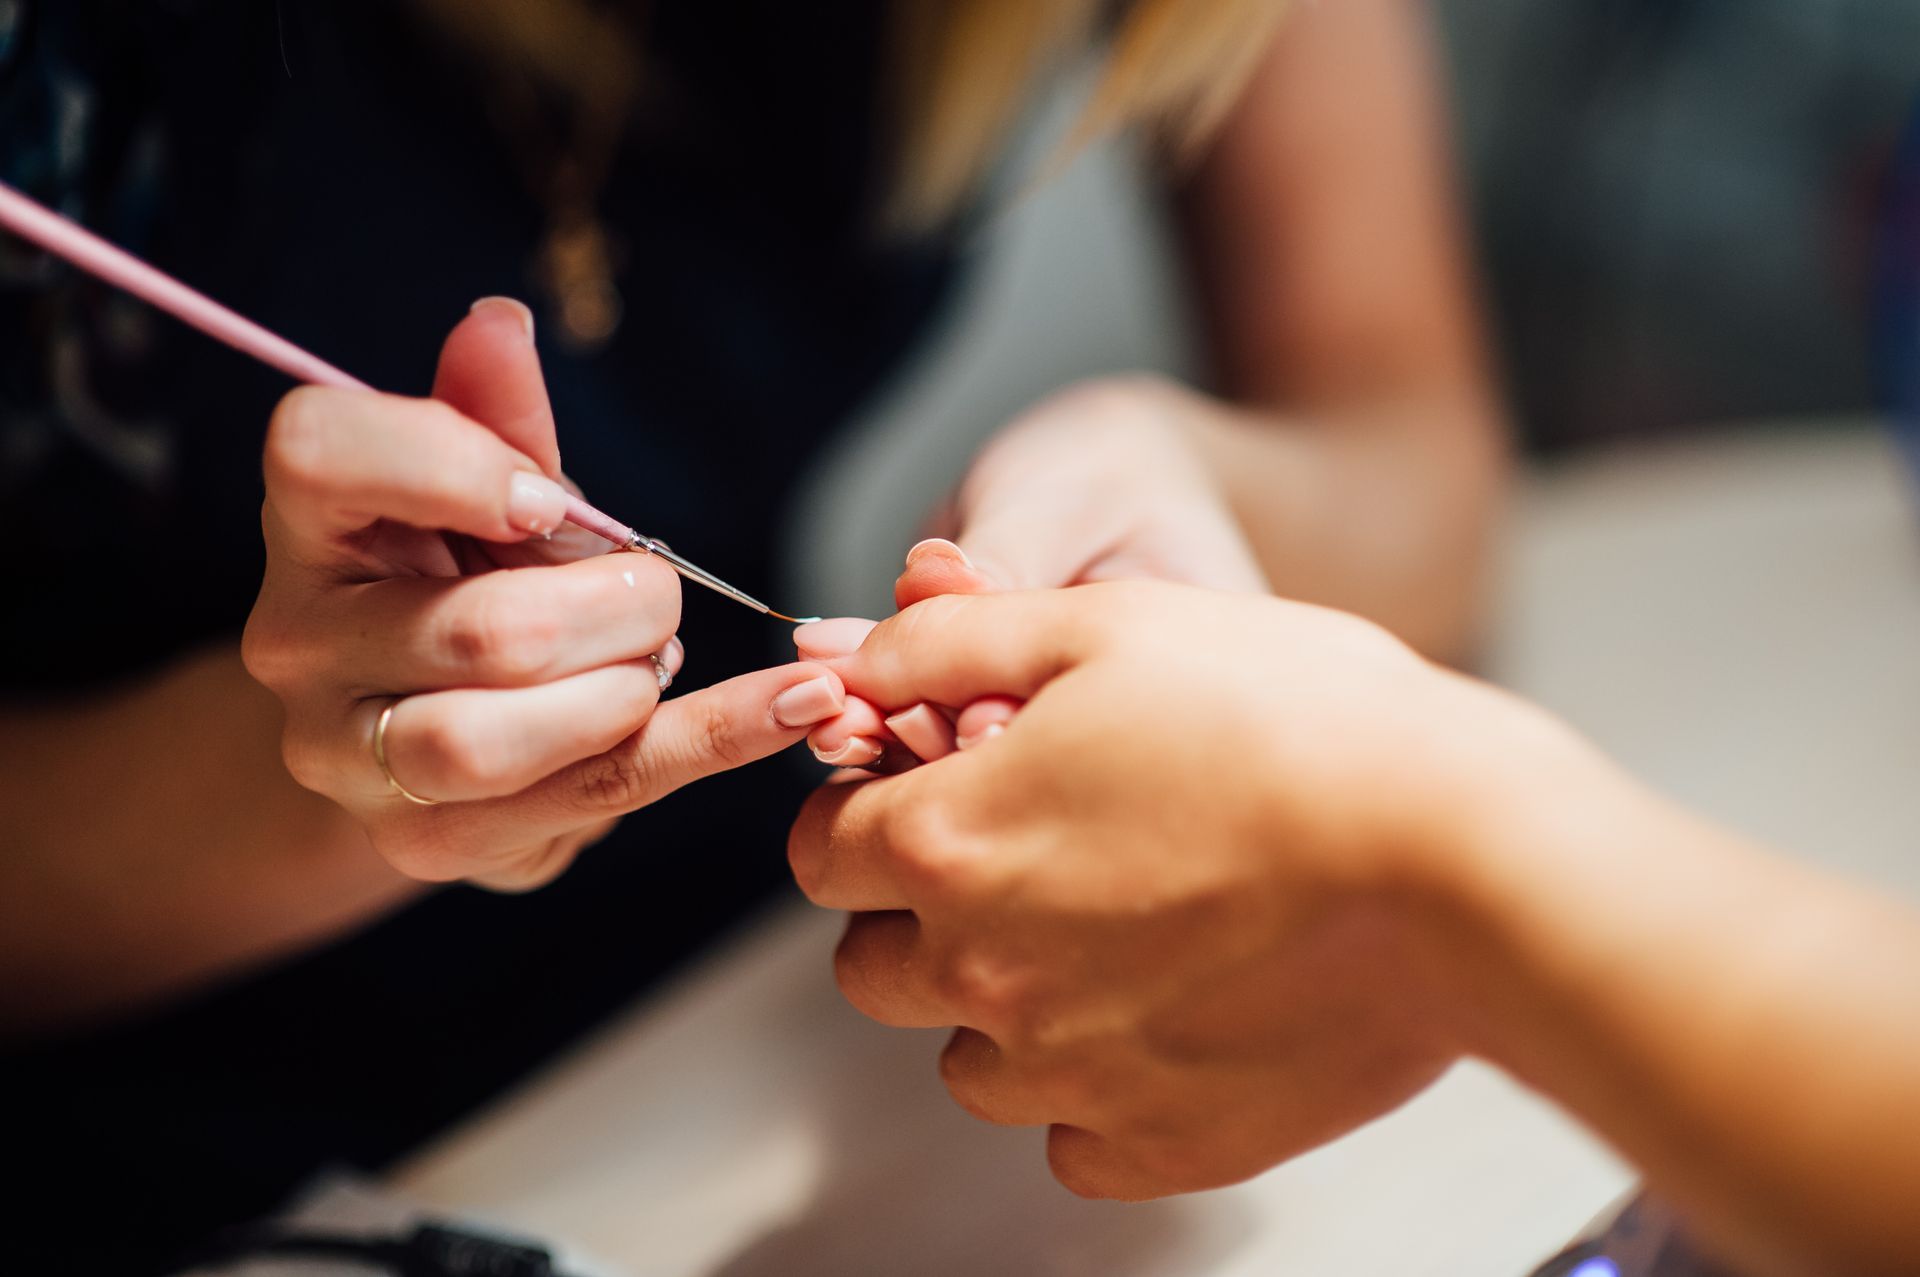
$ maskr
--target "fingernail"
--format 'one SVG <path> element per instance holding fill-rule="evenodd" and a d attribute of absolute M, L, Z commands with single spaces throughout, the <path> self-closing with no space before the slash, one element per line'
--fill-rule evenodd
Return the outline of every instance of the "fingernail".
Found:
<path fill-rule="evenodd" d="M 686 654 L 684 646 L 678 636 L 674 634 L 662 648 L 661 658 L 671 674 L 676 675 L 684 666 Z"/>
<path fill-rule="evenodd" d="M 810 659 L 831 659 L 850 655 L 857 651 L 870 633 L 877 626 L 877 622 L 860 618 L 849 617 L 829 619 L 798 627 L 792 632 L 795 645 L 803 657 Z"/>
<path fill-rule="evenodd" d="M 470 313 L 479 313 L 485 309 L 496 309 L 509 310 L 518 318 L 527 340 L 531 344 L 535 337 L 535 318 L 530 308 L 518 300 L 510 297 L 500 296 L 489 296 L 477 300 L 470 308 Z"/>
<path fill-rule="evenodd" d="M 813 752 L 819 761 L 830 766 L 841 768 L 856 768 L 865 767 L 879 761 L 886 751 L 882 743 L 870 737 L 855 736 L 851 738 L 839 749 L 830 753 L 824 753 L 816 749 Z"/>
<path fill-rule="evenodd" d="M 964 566 L 972 568 L 971 560 L 957 544 L 944 538 L 930 538 L 921 541 L 910 548 L 905 557 L 906 565 L 911 566 L 918 558 L 931 554 L 956 560 Z"/>
<path fill-rule="evenodd" d="M 839 713 L 845 706 L 844 693 L 837 681 L 826 677 L 819 677 L 792 687 L 778 695 L 772 703 L 772 712 L 777 723 L 786 728 L 808 727 Z"/>
<path fill-rule="evenodd" d="M 957 748 L 964 751 L 975 747 L 1003 734 L 1005 730 L 1005 725 L 1001 723 L 991 723 L 977 734 L 957 738 L 956 743 Z"/>
<path fill-rule="evenodd" d="M 923 762 L 932 762 L 953 752 L 955 741 L 952 724 L 930 705 L 922 703 L 885 719 L 886 726 Z"/>
<path fill-rule="evenodd" d="M 565 515 L 567 500 L 566 493 L 560 485 L 540 474 L 516 470 L 511 479 L 507 505 L 507 519 L 515 529 L 532 534 L 548 534 L 561 524 Z"/>

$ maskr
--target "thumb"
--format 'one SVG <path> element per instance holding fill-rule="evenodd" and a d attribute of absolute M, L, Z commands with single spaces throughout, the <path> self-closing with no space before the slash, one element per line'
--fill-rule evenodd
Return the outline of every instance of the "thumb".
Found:
<path fill-rule="evenodd" d="M 970 564 L 974 578 L 997 590 L 1034 590 L 1056 588 L 1080 582 L 1088 569 L 1124 538 L 1131 517 L 1119 506 L 1096 501 L 1089 493 L 1062 494 L 1003 485 L 975 506 L 961 524 L 956 547 Z"/>
<path fill-rule="evenodd" d="M 960 546 L 949 540 L 934 538 L 920 541 L 907 552 L 903 572 L 896 580 L 894 589 L 896 608 L 902 610 L 926 599 L 947 594 L 982 594 L 1010 588 L 981 570 Z"/>
<path fill-rule="evenodd" d="M 815 663 L 799 663 L 742 675 L 661 704 L 642 727 L 613 750 L 573 766 L 546 783 L 559 785 L 563 801 L 577 816 L 617 815 L 645 806 L 694 781 L 765 758 L 803 739 L 810 728 L 839 714 L 847 704 L 843 684 L 837 674 Z"/>
<path fill-rule="evenodd" d="M 456 326 L 443 346 L 432 396 L 486 426 L 519 451 L 534 459 L 550 476 L 559 477 L 560 461 L 555 422 L 533 336 L 533 315 L 525 305 L 508 297 L 489 297 L 475 303 L 469 315 Z"/>

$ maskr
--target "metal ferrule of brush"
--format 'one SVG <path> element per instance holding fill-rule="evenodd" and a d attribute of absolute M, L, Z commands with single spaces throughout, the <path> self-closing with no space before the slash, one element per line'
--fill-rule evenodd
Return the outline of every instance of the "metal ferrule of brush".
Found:
<path fill-rule="evenodd" d="M 684 578 L 707 588 L 763 614 L 772 614 L 770 607 L 679 555 L 663 542 L 636 532 L 625 548 L 638 552 L 654 555 L 667 563 Z"/>

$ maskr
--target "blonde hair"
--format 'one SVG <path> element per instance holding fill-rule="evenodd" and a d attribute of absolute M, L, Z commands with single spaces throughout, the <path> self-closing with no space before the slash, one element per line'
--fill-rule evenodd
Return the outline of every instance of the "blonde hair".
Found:
<path fill-rule="evenodd" d="M 1068 152 L 1109 131 L 1135 126 L 1172 154 L 1190 151 L 1227 112 L 1251 72 L 1283 7 L 1283 0 L 897 0 L 896 56 L 891 72 L 896 123 L 888 142 L 892 149 L 891 220 L 903 226 L 927 226 L 952 215 L 976 189 L 1037 85 L 1098 43 L 1105 58 L 1089 103 L 1067 142 Z M 420 6 L 480 52 L 576 99 L 585 113 L 621 111 L 631 102 L 642 63 L 631 31 L 639 22 L 568 0 L 415 0 Z"/>
<path fill-rule="evenodd" d="M 1104 62 L 1088 105 L 1067 140 L 1062 156 L 1109 132 L 1135 126 L 1173 155 L 1191 151 L 1229 110 L 1259 57 L 1283 6 L 1278 0 L 1134 0 L 1117 6 L 1105 0 L 925 0 L 907 4 L 898 71 L 905 79 L 896 149 L 893 208 L 898 220 L 913 226 L 940 221 L 962 203 L 984 175 L 1034 87 L 1045 76 L 1104 38 Z"/>

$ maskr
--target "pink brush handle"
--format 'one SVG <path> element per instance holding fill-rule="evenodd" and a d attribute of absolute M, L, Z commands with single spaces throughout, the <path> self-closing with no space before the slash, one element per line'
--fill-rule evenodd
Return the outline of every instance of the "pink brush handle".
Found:
<path fill-rule="evenodd" d="M 299 382 L 345 389 L 371 390 L 366 384 L 229 309 L 0 182 L 0 225 L 37 246 L 243 353 L 281 371 Z M 619 546 L 636 538 L 634 531 L 577 497 L 568 497 L 567 519 Z"/>

